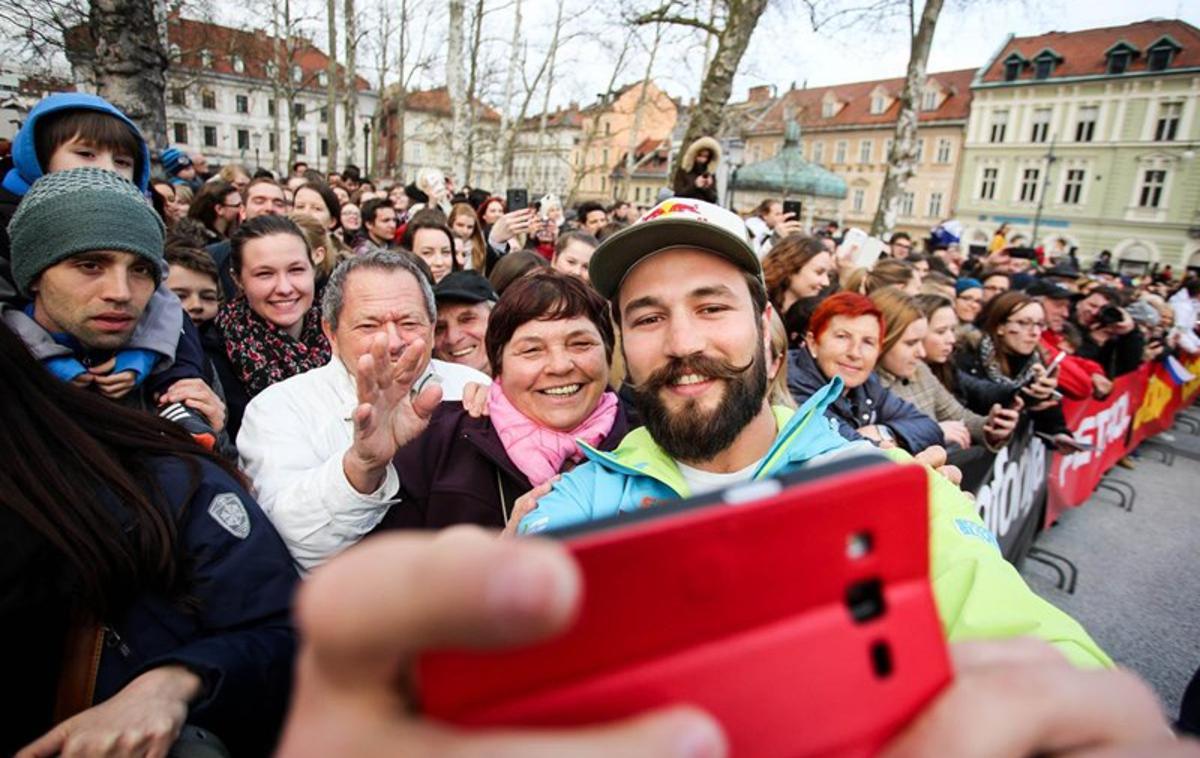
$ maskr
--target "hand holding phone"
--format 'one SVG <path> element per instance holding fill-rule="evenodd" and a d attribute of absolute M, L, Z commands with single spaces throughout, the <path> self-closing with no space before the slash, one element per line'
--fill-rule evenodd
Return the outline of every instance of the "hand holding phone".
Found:
<path fill-rule="evenodd" d="M 928 581 L 927 470 L 881 462 L 873 455 L 868 465 L 822 476 L 818 466 L 799 475 L 817 480 L 763 480 L 682 503 L 660 505 L 563 533 L 583 575 L 584 605 L 563 634 L 540 645 L 491 654 L 455 649 L 422 655 L 414 682 L 426 714 L 463 727 L 582 727 L 677 703 L 690 703 L 714 715 L 726 733 L 733 756 L 873 754 L 950 679 L 947 656 Z M 782 576 L 806 578 L 778 591 Z M 802 535 L 806 549 L 794 549 Z"/>

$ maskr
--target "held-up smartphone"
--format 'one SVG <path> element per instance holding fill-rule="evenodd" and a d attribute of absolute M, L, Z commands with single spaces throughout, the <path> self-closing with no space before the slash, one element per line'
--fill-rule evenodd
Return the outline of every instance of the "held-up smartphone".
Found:
<path fill-rule="evenodd" d="M 798 200 L 785 200 L 782 204 L 784 214 L 791 214 L 791 218 L 795 220 L 800 219 L 802 211 L 802 202 Z"/>
<path fill-rule="evenodd" d="M 1046 367 L 1046 375 L 1049 375 L 1056 371 L 1067 355 L 1066 351 L 1060 351 Z"/>
<path fill-rule="evenodd" d="M 518 188 L 520 189 L 508 189 L 506 193 L 506 208 L 508 212 L 525 209 L 528 205 L 528 189 Z"/>
<path fill-rule="evenodd" d="M 1094 445 L 1090 443 L 1071 438 L 1069 441 L 1064 441 L 1065 446 L 1072 448 L 1074 452 L 1089 452 L 1094 449 Z M 1047 445 L 1053 449 L 1058 447 L 1059 441 L 1052 435 L 1036 431 L 1035 435 L 1043 440 Z"/>
<path fill-rule="evenodd" d="M 872 755 L 880 749 L 950 680 L 949 661 L 928 578 L 927 474 L 921 467 L 891 464 L 871 455 L 781 479 L 756 481 L 693 500 L 658 505 L 556 534 L 574 555 L 583 576 L 583 603 L 576 618 L 561 635 L 529 647 L 497 652 L 454 650 L 429 653 L 418 659 L 415 682 L 421 708 L 429 716 L 464 727 L 561 727 L 603 723 L 672 704 L 690 703 L 719 719 L 735 756 Z"/>

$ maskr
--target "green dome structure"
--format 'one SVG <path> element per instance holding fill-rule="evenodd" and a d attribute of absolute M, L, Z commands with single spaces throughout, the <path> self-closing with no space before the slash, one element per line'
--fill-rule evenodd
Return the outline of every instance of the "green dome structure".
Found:
<path fill-rule="evenodd" d="M 785 196 L 795 195 L 839 199 L 845 198 L 848 193 L 846 181 L 836 174 L 805 159 L 800 145 L 798 125 L 793 122 L 787 125 L 784 146 L 775 156 L 766 160 L 740 167 L 736 175 L 736 190 L 757 190 Z"/>

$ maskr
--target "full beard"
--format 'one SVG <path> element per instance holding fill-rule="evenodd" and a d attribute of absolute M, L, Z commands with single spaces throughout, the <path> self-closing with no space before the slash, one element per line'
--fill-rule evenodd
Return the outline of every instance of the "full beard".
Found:
<path fill-rule="evenodd" d="M 673 359 L 667 365 L 655 372 L 643 383 L 630 386 L 634 403 L 653 438 L 672 458 L 691 463 L 703 463 L 711 460 L 730 446 L 741 432 L 762 410 L 768 382 L 765 351 L 761 341 L 750 363 L 740 367 L 725 361 L 701 355 Z M 703 411 L 698 400 L 690 399 L 672 411 L 661 397 L 662 390 L 686 374 L 699 374 L 708 378 L 725 380 L 727 388 L 721 400 L 710 411 Z"/>

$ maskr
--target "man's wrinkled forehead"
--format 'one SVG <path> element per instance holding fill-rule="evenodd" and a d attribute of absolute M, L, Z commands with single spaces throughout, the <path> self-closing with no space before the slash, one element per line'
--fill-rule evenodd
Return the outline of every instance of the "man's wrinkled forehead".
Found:
<path fill-rule="evenodd" d="M 748 286 L 744 282 L 744 274 L 739 268 L 721 256 L 708 250 L 681 246 L 666 248 L 653 252 L 634 263 L 625 273 L 617 289 L 615 304 L 619 318 L 634 299 L 641 300 L 648 295 L 656 297 L 662 295 L 662 287 L 673 281 L 678 281 L 683 270 L 690 274 L 704 272 L 707 287 L 727 286 L 734 292 L 741 292 L 736 282 L 743 282 L 740 286 L 748 292 Z M 644 286 L 637 283 L 648 269 L 650 274 L 659 273 L 652 270 L 660 265 L 665 269 Z M 685 256 L 693 258 L 684 270 L 676 267 L 683 263 L 677 259 Z"/>

